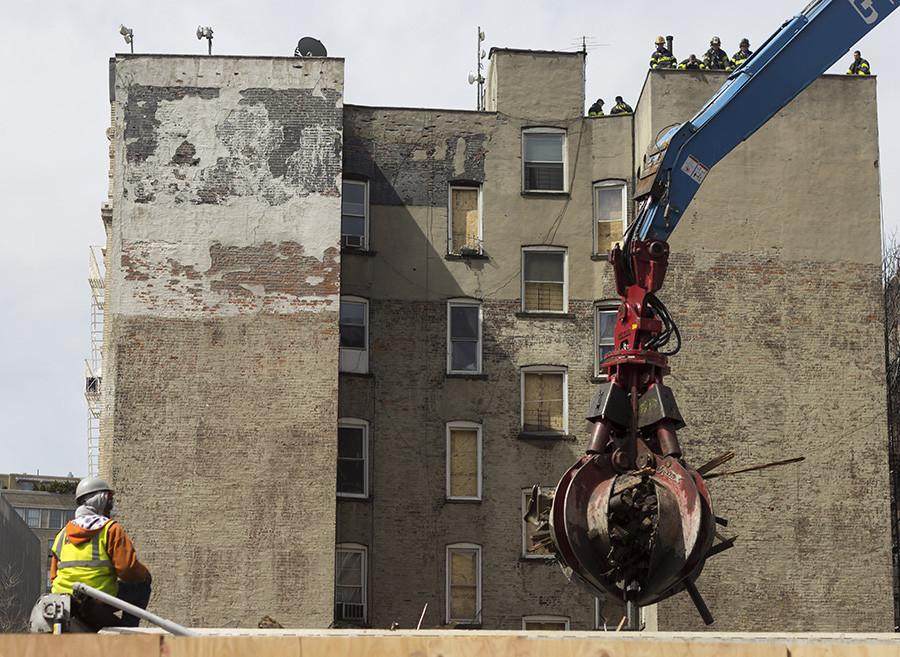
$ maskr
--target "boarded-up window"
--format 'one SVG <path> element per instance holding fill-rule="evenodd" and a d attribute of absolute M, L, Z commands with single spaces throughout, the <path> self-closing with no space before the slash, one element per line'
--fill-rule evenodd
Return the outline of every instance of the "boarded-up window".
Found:
<path fill-rule="evenodd" d="M 447 579 L 448 583 L 447 610 L 448 622 L 474 623 L 479 621 L 480 615 L 479 605 L 481 596 L 480 587 L 481 583 L 480 562 L 480 546 L 449 546 L 447 552 Z"/>
<path fill-rule="evenodd" d="M 553 502 L 554 489 L 540 487 L 535 490 L 526 488 L 522 492 L 522 537 L 523 541 L 522 554 L 524 558 L 546 558 L 553 557 L 555 553 L 550 535 L 549 524 L 550 513 Z M 531 508 L 533 495 L 535 508 Z"/>
<path fill-rule="evenodd" d="M 480 428 L 476 425 L 466 423 L 457 425 L 448 425 L 447 466 L 447 497 L 458 499 L 480 499 L 481 492 L 480 475 Z"/>
<path fill-rule="evenodd" d="M 565 373 L 561 371 L 550 371 L 531 370 L 523 372 L 523 432 L 565 432 Z"/>
<path fill-rule="evenodd" d="M 450 187 L 450 214 L 451 236 L 450 253 L 457 254 L 481 253 L 481 222 L 479 208 L 479 189 L 471 187 Z"/>
<path fill-rule="evenodd" d="M 606 254 L 622 239 L 627 220 L 626 215 L 627 192 L 625 183 L 617 181 L 608 181 L 594 184 L 594 195 L 593 202 L 597 241 L 595 247 L 595 252 L 599 254 Z"/>
<path fill-rule="evenodd" d="M 565 278 L 566 252 L 562 250 L 540 250 L 523 250 L 523 310 L 527 312 L 565 312 L 567 305 L 566 301 Z"/>
<path fill-rule="evenodd" d="M 528 131 L 523 134 L 524 167 L 523 178 L 523 190 L 528 191 L 565 191 L 564 155 L 565 133 L 561 131 Z"/>
<path fill-rule="evenodd" d="M 564 617 L 533 616 L 535 617 L 523 617 L 523 630 L 530 631 L 565 631 L 569 630 L 569 619 Z"/>
<path fill-rule="evenodd" d="M 337 546 L 335 569 L 335 621 L 342 621 L 356 623 L 364 623 L 366 618 L 366 563 L 367 551 L 364 546 L 343 544 Z"/>

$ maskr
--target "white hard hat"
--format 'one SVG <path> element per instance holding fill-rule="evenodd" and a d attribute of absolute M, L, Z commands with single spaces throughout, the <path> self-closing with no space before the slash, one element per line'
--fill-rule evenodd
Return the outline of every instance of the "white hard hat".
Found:
<path fill-rule="evenodd" d="M 81 480 L 77 485 L 75 495 L 76 501 L 80 501 L 82 498 L 94 493 L 105 491 L 113 492 L 113 490 L 105 480 L 94 477 L 89 477 Z"/>

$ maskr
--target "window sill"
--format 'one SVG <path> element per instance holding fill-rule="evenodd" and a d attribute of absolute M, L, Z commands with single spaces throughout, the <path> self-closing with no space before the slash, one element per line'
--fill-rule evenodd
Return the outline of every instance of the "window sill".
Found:
<path fill-rule="evenodd" d="M 444 378 L 451 379 L 476 380 L 487 380 L 489 375 L 482 373 L 474 373 L 470 374 L 464 373 L 447 373 Z"/>
<path fill-rule="evenodd" d="M 556 560 L 556 557 L 553 555 L 541 555 L 537 556 L 520 556 L 518 561 L 524 563 L 550 563 Z"/>
<path fill-rule="evenodd" d="M 346 495 L 338 493 L 336 497 L 339 502 L 364 502 L 366 503 L 371 502 L 371 496 L 366 496 Z"/>
<path fill-rule="evenodd" d="M 339 252 L 343 255 L 355 255 L 371 257 L 375 256 L 377 253 L 377 251 L 365 249 L 352 248 L 342 247 Z"/>
<path fill-rule="evenodd" d="M 576 316 L 572 313 L 543 312 L 533 311 L 520 311 L 515 313 L 515 317 L 522 319 L 551 319 L 574 320 Z"/>
<path fill-rule="evenodd" d="M 449 261 L 478 260 L 488 260 L 491 258 L 482 252 L 482 253 L 461 254 L 455 253 L 449 253 L 444 256 L 445 259 Z"/>
<path fill-rule="evenodd" d="M 595 253 L 590 256 L 591 261 L 605 262 L 609 262 L 609 254 L 597 254 Z"/>
<path fill-rule="evenodd" d="M 373 374 L 370 372 L 363 373 L 343 371 L 339 371 L 339 375 L 343 376 L 347 376 L 359 378 L 373 378 Z"/>
<path fill-rule="evenodd" d="M 609 377 L 605 375 L 601 375 L 597 376 L 590 376 L 590 382 L 596 384 L 606 383 L 609 381 Z"/>
<path fill-rule="evenodd" d="M 455 621 L 450 620 L 447 625 L 452 626 L 452 629 L 461 630 L 478 630 L 482 629 L 482 624 L 478 623 Z"/>
<path fill-rule="evenodd" d="M 483 499 L 451 498 L 445 498 L 445 503 L 450 504 L 474 505 L 478 505 L 482 504 Z"/>
<path fill-rule="evenodd" d="M 521 440 L 542 440 L 565 441 L 576 441 L 578 437 L 572 434 L 564 433 L 536 432 L 531 432 L 521 431 L 517 437 Z"/>
<path fill-rule="evenodd" d="M 570 195 L 568 191 L 562 190 L 523 190 L 520 194 L 524 197 L 542 197 L 565 198 L 569 198 Z"/>

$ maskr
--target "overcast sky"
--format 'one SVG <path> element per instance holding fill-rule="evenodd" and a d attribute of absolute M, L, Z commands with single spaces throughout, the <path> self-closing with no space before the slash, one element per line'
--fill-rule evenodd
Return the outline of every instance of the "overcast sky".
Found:
<path fill-rule="evenodd" d="M 0 380 L 0 472 L 86 473 L 86 407 L 82 393 L 84 360 L 89 354 L 88 246 L 104 240 L 99 210 L 107 191 L 108 57 L 128 49 L 117 32 L 120 22 L 134 29 L 136 52 L 203 54 L 207 45 L 194 36 L 198 23 L 214 27 L 214 54 L 291 55 L 299 37 L 311 34 L 324 42 L 330 55 L 346 58 L 345 101 L 353 104 L 474 109 L 475 91 L 465 80 L 475 65 L 476 26 L 486 31 L 486 48 L 574 49 L 582 35 L 600 46 L 588 51 L 587 102 L 601 96 L 609 102 L 620 93 L 633 104 L 638 97 L 656 34 L 675 35 L 675 56 L 702 55 L 712 34 L 719 35 L 730 55 L 745 35 L 755 47 L 806 4 L 808 0 L 755 0 L 751 2 L 692 3 L 631 0 L 473 1 L 290 2 L 269 0 L 171 1 L 167 0 L 63 1 L 4 0 L 0 5 L 0 54 L 3 67 L 0 121 L 3 137 L 0 180 L 4 234 L 0 244 L 0 304 L 7 319 L 0 326 L 4 376 Z M 900 67 L 895 63 L 899 12 L 858 44 L 880 78 L 878 90 L 885 225 L 889 234 L 900 224 L 900 186 L 889 184 L 900 175 L 900 128 L 892 117 L 900 116 Z M 830 72 L 844 73 L 851 58 L 848 53 Z"/>

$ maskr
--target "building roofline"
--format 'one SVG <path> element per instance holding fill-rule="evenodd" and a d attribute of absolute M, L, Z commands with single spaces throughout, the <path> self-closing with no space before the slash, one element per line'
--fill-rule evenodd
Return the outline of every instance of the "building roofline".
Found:
<path fill-rule="evenodd" d="M 544 50 L 523 49 L 503 47 L 491 47 L 488 57 L 491 58 L 495 52 L 504 52 L 521 53 L 543 55 L 550 55 L 557 56 L 561 55 L 570 56 L 582 56 L 586 54 L 579 50 L 574 52 L 570 51 Z"/>
<path fill-rule="evenodd" d="M 351 103 L 345 103 L 344 108 L 364 109 L 373 110 L 415 111 L 430 112 L 453 113 L 459 113 L 480 115 L 487 116 L 495 116 L 499 113 L 495 111 L 473 110 L 453 108 L 415 107 L 387 106 L 374 106 Z"/>
<path fill-rule="evenodd" d="M 168 53 L 115 53 L 110 59 L 153 58 L 185 58 L 208 59 L 248 59 L 271 60 L 311 60 L 344 61 L 345 57 L 301 57 L 277 55 L 227 55 L 217 54 L 209 55 L 193 53 L 188 54 Z"/>

